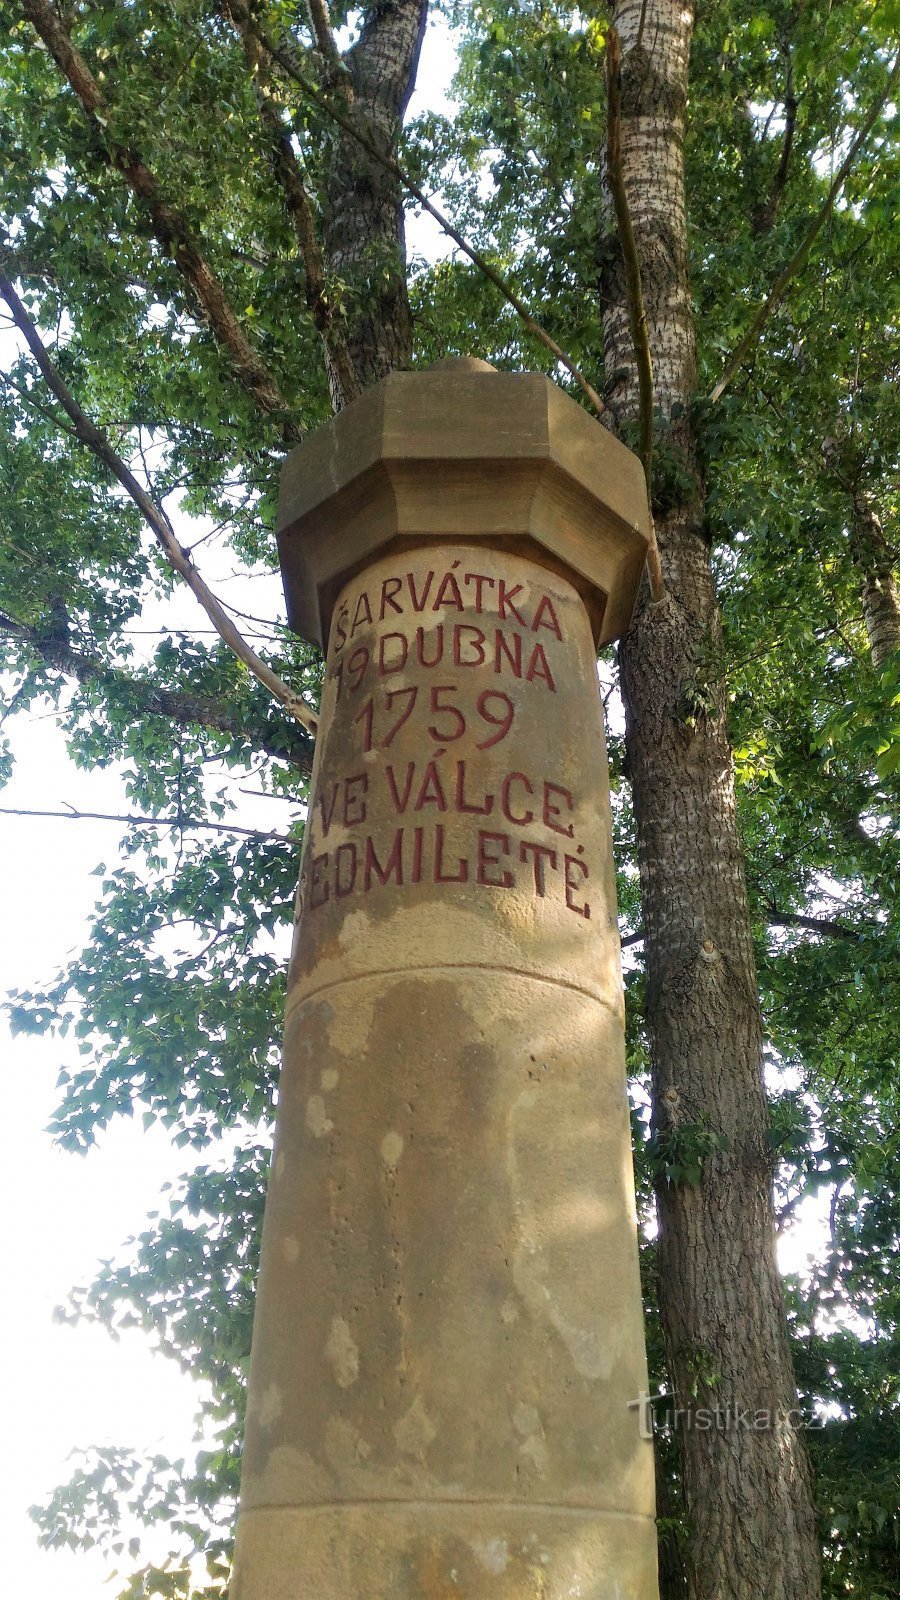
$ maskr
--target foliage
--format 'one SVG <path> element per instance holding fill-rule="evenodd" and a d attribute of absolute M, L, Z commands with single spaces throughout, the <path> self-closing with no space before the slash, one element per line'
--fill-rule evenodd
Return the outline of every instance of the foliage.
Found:
<path fill-rule="evenodd" d="M 896 515 L 897 351 L 890 228 L 898 152 L 883 121 L 860 156 L 816 250 L 723 400 L 695 403 L 707 482 L 706 518 L 727 625 L 719 662 L 698 664 L 684 721 L 702 716 L 705 675 L 712 665 L 726 674 L 769 1049 L 777 1197 L 785 1226 L 809 1203 L 825 1210 L 827 1239 L 815 1270 L 792 1286 L 791 1324 L 805 1404 L 825 1421 L 814 1433 L 829 1595 L 896 1592 L 896 1262 L 900 1208 L 896 1169 L 898 660 L 872 664 L 860 596 L 866 565 L 857 530 L 859 503 L 876 506 L 889 542 Z M 163 1121 L 197 1163 L 123 1260 L 73 1297 L 74 1312 L 117 1328 L 137 1322 L 210 1386 L 203 1410 L 219 1444 L 186 1466 L 100 1451 L 37 1515 L 45 1543 L 115 1543 L 123 1508 L 171 1528 L 173 1567 L 150 1572 L 135 1546 L 127 1594 L 189 1592 L 191 1549 L 210 1553 L 209 1595 L 220 1593 L 236 1474 L 266 1136 L 275 1094 L 285 944 L 296 871 L 295 845 L 228 833 L 235 785 L 248 781 L 284 802 L 283 836 L 300 839 L 308 775 L 292 759 L 279 716 L 237 663 L 201 636 L 167 630 L 148 652 L 134 629 L 144 607 L 164 605 L 171 585 L 129 505 L 60 420 L 29 359 L 14 355 L 0 390 L 0 616 L 18 624 L 1 635 L 10 716 L 52 703 L 79 764 L 123 763 L 133 804 L 160 822 L 131 832 L 102 882 L 89 946 L 63 975 L 11 1001 L 16 1026 L 70 1034 L 54 1134 L 80 1150 L 116 1115 Z M 283 437 L 245 391 L 139 206 L 103 155 L 102 137 L 131 141 L 178 203 L 303 428 L 330 414 L 327 382 L 295 242 L 272 173 L 242 49 L 213 0 L 93 0 L 73 13 L 79 43 L 115 109 L 99 137 L 10 1 L 3 0 L 0 88 L 0 249 L 70 386 L 124 455 L 248 573 L 274 569 L 273 514 Z M 459 25 L 458 113 L 422 113 L 405 132 L 404 159 L 602 389 L 601 264 L 612 242 L 599 197 L 604 128 L 602 11 L 545 0 L 449 6 Z M 687 158 L 702 397 L 823 200 L 832 167 L 884 84 L 891 8 L 868 1 L 728 1 L 701 9 L 694 49 Z M 413 255 L 409 276 L 418 362 L 472 350 L 502 366 L 541 366 L 545 358 L 499 295 L 458 257 L 430 263 Z M 635 1085 L 639 1192 L 649 1220 L 653 1180 L 694 1183 L 721 1146 L 702 1122 L 650 1136 L 644 1121 L 640 944 L 628 974 L 630 1064 Z M 330 129 L 308 99 L 282 89 L 279 113 L 302 157 L 319 214 Z M 614 727 L 611 749 L 623 927 L 638 933 L 639 901 L 622 745 Z M 288 682 L 314 696 L 320 670 L 310 651 L 278 625 L 266 625 L 262 653 Z M 662 1346 L 652 1313 L 653 1243 L 646 1260 L 653 1382 L 665 1382 Z M 653 493 L 664 500 L 682 467 L 662 438 Z M 195 712 L 174 724 L 151 700 L 161 688 L 192 698 Z M 786 181 L 779 192 L 789 71 L 797 110 Z M 80 681 L 56 667 L 63 646 L 94 663 Z M 664 1452 L 662 1481 L 680 1527 L 676 1461 Z M 293 23 L 296 8 L 264 0 L 271 26 Z M 339 307 L 356 291 L 332 279 L 327 290 Z M 185 819 L 221 824 L 220 834 L 186 831 Z M 232 720 L 224 731 L 207 713 L 225 705 Z"/>

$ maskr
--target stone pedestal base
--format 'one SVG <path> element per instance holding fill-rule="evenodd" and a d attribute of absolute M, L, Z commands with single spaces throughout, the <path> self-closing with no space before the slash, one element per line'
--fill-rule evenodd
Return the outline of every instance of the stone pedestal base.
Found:
<path fill-rule="evenodd" d="M 233 1576 L 242 1600 L 488 1600 L 643 1600 L 656 1593 L 656 1549 L 654 1524 L 647 1518 L 553 1506 L 466 1505 L 405 1502 L 401 1505 L 377 1504 L 258 1510 L 243 1517 Z"/>

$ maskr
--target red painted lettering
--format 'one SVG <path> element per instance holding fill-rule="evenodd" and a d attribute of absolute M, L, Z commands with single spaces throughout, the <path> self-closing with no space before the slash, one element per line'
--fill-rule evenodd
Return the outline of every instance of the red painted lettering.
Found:
<path fill-rule="evenodd" d="M 368 788 L 368 774 L 364 772 L 344 779 L 343 814 L 344 827 L 354 826 L 365 822 L 367 815 L 367 807 L 366 796 Z"/>
<path fill-rule="evenodd" d="M 327 852 L 313 858 L 310 876 L 310 909 L 317 909 L 326 903 L 329 897 L 329 885 L 326 877 L 330 856 Z"/>
<path fill-rule="evenodd" d="M 520 859 L 524 864 L 530 855 L 532 859 L 535 891 L 538 896 L 544 897 L 546 893 L 545 878 L 545 864 L 547 860 L 554 871 L 557 867 L 557 853 L 555 849 L 529 841 L 522 840 L 520 844 Z"/>
<path fill-rule="evenodd" d="M 384 887 L 393 875 L 397 884 L 403 886 L 403 865 L 402 854 L 403 828 L 396 830 L 390 853 L 383 867 L 379 862 L 372 838 L 367 835 L 365 842 L 363 892 L 368 893 L 372 885 L 372 873 Z"/>
<path fill-rule="evenodd" d="M 417 596 L 414 576 L 410 571 L 406 575 L 407 583 L 414 610 L 420 613 L 424 610 L 434 577 L 434 570 L 429 570 L 426 577 L 421 599 Z"/>
<path fill-rule="evenodd" d="M 327 837 L 334 815 L 338 792 L 339 784 L 335 781 L 331 787 L 330 801 L 324 790 L 319 796 L 318 800 L 324 837 Z"/>
<path fill-rule="evenodd" d="M 458 708 L 448 696 L 453 697 L 457 692 L 455 685 L 437 685 L 431 688 L 430 700 L 432 713 L 438 713 L 450 718 L 449 727 L 446 723 L 443 728 L 439 728 L 436 723 L 429 725 L 427 730 L 430 736 L 439 744 L 448 744 L 463 736 L 466 730 L 465 718 Z"/>
<path fill-rule="evenodd" d="M 465 573 L 464 578 L 466 584 L 473 583 L 475 587 L 475 606 L 476 614 L 481 614 L 483 609 L 483 602 L 482 598 L 484 585 L 494 588 L 495 578 L 478 573 Z"/>
<path fill-rule="evenodd" d="M 380 612 L 379 620 L 384 621 L 388 605 L 395 613 L 402 614 L 403 606 L 397 602 L 395 597 L 402 587 L 402 579 L 396 576 L 384 580 L 382 584 Z"/>
<path fill-rule="evenodd" d="M 413 807 L 414 812 L 419 812 L 427 805 L 436 805 L 441 812 L 445 812 L 447 808 L 446 801 L 439 773 L 435 761 L 431 761 L 427 765 L 422 783 L 417 797 Z"/>
<path fill-rule="evenodd" d="M 572 838 L 574 832 L 572 824 L 560 825 L 555 819 L 563 815 L 562 809 L 555 804 L 551 796 L 558 796 L 564 798 L 569 813 L 575 809 L 572 794 L 565 788 L 546 780 L 544 784 L 543 807 L 543 821 L 546 826 L 559 834 Z"/>
<path fill-rule="evenodd" d="M 404 688 L 388 692 L 386 696 L 386 708 L 389 713 L 398 701 L 404 702 L 404 706 L 399 717 L 393 724 L 385 736 L 383 742 L 384 749 L 388 747 L 411 715 L 418 693 L 417 685 L 411 685 Z"/>
<path fill-rule="evenodd" d="M 336 898 L 344 898 L 352 892 L 355 885 L 357 870 L 357 852 L 355 843 L 348 841 L 338 846 L 335 852 L 335 892 Z M 347 862 L 347 876 L 345 882 L 343 875 L 344 862 Z"/>
<path fill-rule="evenodd" d="M 493 876 L 501 867 L 500 857 L 510 853 L 510 842 L 507 834 L 478 830 L 477 881 L 479 885 L 507 888 L 513 887 L 513 874 L 507 870 L 501 870 L 499 876 Z"/>
<path fill-rule="evenodd" d="M 494 667 L 495 672 L 501 673 L 504 655 L 515 677 L 521 678 L 522 672 L 522 636 L 514 632 L 508 636 L 500 629 L 496 629 L 495 634 L 495 644 Z"/>
<path fill-rule="evenodd" d="M 513 601 L 513 596 L 521 594 L 523 585 L 517 584 L 508 590 L 505 582 L 501 577 L 499 581 L 498 602 L 498 610 L 501 621 L 505 621 L 509 611 L 522 628 L 526 627 L 525 619 Z"/>
<path fill-rule="evenodd" d="M 374 707 L 371 695 L 363 704 L 353 720 L 354 725 L 360 723 L 363 728 L 364 749 L 367 753 L 371 751 L 373 746 L 373 725 Z"/>
<path fill-rule="evenodd" d="M 353 649 L 346 663 L 346 669 L 350 692 L 354 692 L 360 687 L 368 667 L 370 659 L 370 653 L 367 647 L 362 645 Z"/>
<path fill-rule="evenodd" d="M 426 629 L 420 626 L 416 630 L 416 654 L 420 665 L 425 668 L 431 668 L 437 666 L 443 658 L 444 638 L 444 630 L 443 625 L 438 625 L 435 630 L 434 647 L 434 653 L 432 659 L 428 659 L 425 652 Z"/>
<path fill-rule="evenodd" d="M 532 631 L 536 633 L 541 627 L 546 628 L 550 631 L 562 642 L 563 637 L 555 609 L 548 595 L 544 594 L 540 600 L 532 624 Z"/>
<path fill-rule="evenodd" d="M 432 607 L 435 612 L 442 606 L 452 606 L 461 612 L 464 607 L 456 577 L 452 571 L 447 571 L 442 579 Z"/>
<path fill-rule="evenodd" d="M 350 632 L 352 638 L 359 627 L 365 623 L 372 624 L 371 608 L 367 594 L 364 590 L 360 595 L 355 609 L 353 622 Z"/>
<path fill-rule="evenodd" d="M 402 634 L 395 632 L 388 632 L 379 639 L 378 660 L 378 672 L 381 677 L 403 670 L 406 663 L 408 652 L 408 642 Z"/>
<path fill-rule="evenodd" d="M 485 660 L 484 642 L 486 637 L 480 628 L 470 625 L 456 624 L 453 631 L 453 658 L 455 666 L 477 666 L 483 664 Z M 464 640 L 463 635 L 471 636 L 469 640 Z M 471 653 L 463 654 L 464 647 Z"/>
<path fill-rule="evenodd" d="M 485 794 L 481 805 L 475 804 L 467 800 L 465 792 L 466 774 L 465 761 L 458 761 L 456 772 L 456 812 L 461 813 L 477 814 L 486 816 L 491 814 L 494 804 L 494 794 Z"/>
<path fill-rule="evenodd" d="M 459 858 L 457 863 L 458 872 L 449 874 L 444 872 L 444 825 L 436 823 L 435 836 L 434 861 L 434 872 L 433 879 L 434 883 L 463 883 L 468 881 L 468 862 L 466 858 Z"/>
<path fill-rule="evenodd" d="M 336 647 L 339 651 L 346 641 L 347 636 L 346 625 L 348 613 L 348 609 L 345 602 L 341 607 L 336 618 Z"/>
<path fill-rule="evenodd" d="M 522 827 L 527 826 L 534 821 L 534 812 L 527 808 L 522 815 L 514 814 L 511 808 L 510 793 L 513 783 L 517 782 L 522 784 L 527 795 L 533 795 L 533 787 L 530 781 L 524 774 L 517 772 L 511 772 L 503 781 L 501 792 L 501 809 L 505 818 L 514 825 Z"/>
<path fill-rule="evenodd" d="M 556 688 L 542 644 L 535 644 L 525 677 L 527 682 L 531 682 L 538 677 L 544 679 L 551 691 L 556 693 Z"/>
<path fill-rule="evenodd" d="M 566 854 L 564 858 L 565 896 L 567 907 L 586 919 L 590 919 L 591 913 L 589 904 L 576 904 L 572 897 L 575 892 L 580 889 L 589 876 L 589 872 L 586 865 L 579 857 Z M 581 878 L 575 877 L 576 872 L 581 874 Z"/>
<path fill-rule="evenodd" d="M 386 778 L 396 812 L 400 815 L 405 814 L 409 801 L 415 770 L 415 763 L 409 762 L 406 768 L 405 786 L 401 794 L 398 789 L 394 769 L 389 764 L 386 768 Z"/>
<path fill-rule="evenodd" d="M 424 829 L 418 825 L 414 830 L 413 859 L 411 880 L 413 884 L 420 884 L 422 877 L 422 864 Z"/>

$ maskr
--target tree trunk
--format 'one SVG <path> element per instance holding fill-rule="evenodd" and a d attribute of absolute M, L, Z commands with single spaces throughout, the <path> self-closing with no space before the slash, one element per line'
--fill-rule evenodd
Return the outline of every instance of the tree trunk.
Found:
<path fill-rule="evenodd" d="M 412 323 L 406 285 L 403 199 L 396 178 L 348 134 L 340 130 L 331 138 L 325 166 L 326 203 L 323 236 L 324 251 L 334 280 L 343 285 L 348 350 L 361 388 L 367 388 L 396 368 L 409 365 L 412 346 Z M 369 7 L 358 41 L 343 57 L 344 75 L 335 78 L 332 93 L 344 93 L 350 114 L 369 138 L 395 156 L 402 121 L 414 84 L 427 15 L 427 0 L 381 0 Z M 336 410 L 343 400 L 330 372 Z"/>
<path fill-rule="evenodd" d="M 864 620 L 873 664 L 879 669 L 894 652 L 900 651 L 900 597 L 893 571 L 892 552 L 885 538 L 880 518 L 866 495 L 860 491 L 854 498 L 853 521 L 853 546 L 855 562 L 862 575 L 861 594 Z"/>
<path fill-rule="evenodd" d="M 682 1414 L 679 1427 L 690 1530 L 689 1586 L 695 1600 L 810 1600 L 820 1592 L 820 1558 L 804 1435 L 796 1427 L 796 1393 L 776 1259 L 768 1123 L 762 1071 L 762 1031 L 722 682 L 714 675 L 721 625 L 703 522 L 703 491 L 687 409 L 695 394 L 695 339 L 688 274 L 683 145 L 693 15 L 685 0 L 619 0 L 613 11 L 622 51 L 622 166 L 640 257 L 659 409 L 668 450 L 677 452 L 692 487 L 656 510 L 666 594 L 657 604 L 645 593 L 620 655 L 641 878 L 647 971 L 646 1017 L 651 1049 L 654 1128 L 674 1157 L 703 1148 L 705 1130 L 725 1137 L 728 1147 L 707 1154 L 700 1183 L 659 1186 L 661 1312 L 670 1368 Z M 612 254 L 601 286 L 611 403 L 620 422 L 635 418 L 637 384 L 621 261 Z"/>

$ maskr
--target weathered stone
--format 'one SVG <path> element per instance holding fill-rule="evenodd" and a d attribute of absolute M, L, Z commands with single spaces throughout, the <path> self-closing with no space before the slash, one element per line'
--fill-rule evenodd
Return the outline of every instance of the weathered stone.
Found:
<path fill-rule="evenodd" d="M 442 362 L 421 372 L 394 372 L 294 451 L 284 465 L 278 514 L 278 537 L 290 623 L 302 635 L 326 648 L 333 602 L 348 576 L 383 551 L 438 537 L 489 541 L 494 548 L 518 549 L 565 574 L 586 600 L 597 644 L 614 639 L 628 627 L 647 549 L 649 518 L 643 470 L 638 458 L 561 390 L 541 375 L 498 372 L 483 362 L 465 359 Z"/>
<path fill-rule="evenodd" d="M 256 1318 L 233 1600 L 648 1600 L 656 1595 L 652 1451 L 629 1404 L 646 1386 L 625 1074 L 621 986 L 603 724 L 589 611 L 559 557 L 528 538 L 489 540 L 489 518 L 506 506 L 511 474 L 484 471 L 482 526 L 476 537 L 436 538 L 446 490 L 438 477 L 423 534 L 402 546 L 374 537 L 365 559 L 357 536 L 334 606 L 288 1001 L 284 1062 Z M 338 454 L 331 467 L 338 508 L 360 458 Z M 414 405 L 424 375 L 405 375 L 406 405 Z M 610 581 L 624 615 L 633 600 L 632 592 Z M 345 524 L 331 525 L 336 573 Z M 507 389 L 507 375 L 477 373 L 479 382 Z"/>

